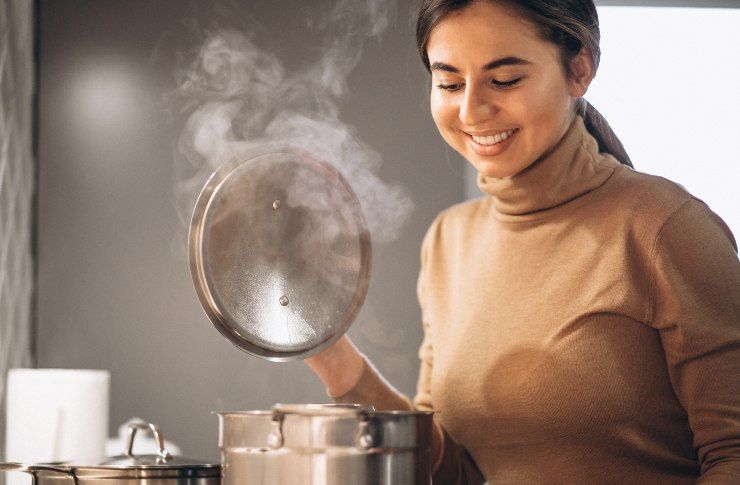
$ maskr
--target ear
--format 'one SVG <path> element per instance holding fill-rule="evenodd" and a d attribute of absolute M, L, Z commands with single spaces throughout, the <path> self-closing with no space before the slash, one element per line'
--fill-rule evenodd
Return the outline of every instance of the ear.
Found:
<path fill-rule="evenodd" d="M 589 51 L 583 46 L 580 51 L 571 61 L 571 71 L 574 77 L 569 80 L 570 91 L 570 95 L 574 97 L 582 97 L 586 92 L 595 75 L 595 71 Z"/>

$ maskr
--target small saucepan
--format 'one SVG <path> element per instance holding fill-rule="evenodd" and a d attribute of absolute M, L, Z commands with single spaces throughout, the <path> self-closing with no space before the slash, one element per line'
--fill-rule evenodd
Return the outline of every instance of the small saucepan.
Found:
<path fill-rule="evenodd" d="M 68 462 L 33 464 L 9 463 L 0 463 L 0 471 L 21 471 L 32 475 L 34 485 L 195 485 L 220 485 L 221 477 L 221 465 L 174 456 L 166 451 L 163 438 L 158 426 L 148 423 L 134 423 L 129 425 L 128 439 L 125 453 L 114 457 L 107 457 L 97 463 L 80 463 Z M 134 440 L 138 430 L 148 430 L 153 433 L 159 448 L 159 453 L 155 455 L 134 455 L 133 450 Z"/>

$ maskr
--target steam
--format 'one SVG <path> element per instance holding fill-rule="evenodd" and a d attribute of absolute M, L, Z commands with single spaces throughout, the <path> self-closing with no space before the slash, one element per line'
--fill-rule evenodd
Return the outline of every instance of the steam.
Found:
<path fill-rule="evenodd" d="M 376 175 L 382 161 L 379 154 L 361 140 L 352 127 L 339 121 L 338 101 L 347 93 L 347 77 L 360 60 L 363 44 L 368 37 L 379 37 L 387 27 L 391 6 L 386 0 L 339 0 L 317 28 L 325 33 L 322 55 L 317 61 L 296 72 L 289 72 L 276 56 L 257 47 L 248 34 L 233 30 L 220 31 L 209 35 L 190 67 L 181 75 L 174 98 L 188 117 L 179 140 L 175 167 L 177 208 L 183 222 L 188 223 L 198 194 L 211 173 L 224 163 L 245 160 L 267 153 L 296 150 L 304 152 L 335 167 L 349 183 L 360 201 L 374 241 L 385 242 L 396 239 L 414 204 L 402 186 L 385 183 Z"/>

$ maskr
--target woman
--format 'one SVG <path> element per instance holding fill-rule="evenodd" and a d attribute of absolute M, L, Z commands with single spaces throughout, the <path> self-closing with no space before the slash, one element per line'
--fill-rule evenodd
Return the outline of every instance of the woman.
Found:
<path fill-rule="evenodd" d="M 583 99 L 599 63 L 598 17 L 592 0 L 548 1 L 424 0 L 417 22 L 419 53 L 432 76 L 431 111 L 441 136 L 479 171 L 478 184 L 487 196 L 445 210 L 433 223 L 424 240 L 418 290 L 425 328 L 418 391 L 413 402 L 393 389 L 345 336 L 327 351 L 307 361 L 338 402 L 356 402 L 382 409 L 435 409 L 434 476 L 437 483 L 691 483 L 699 476 L 703 483 L 740 483 L 740 270 L 736 243 L 726 224 L 703 203 L 669 180 L 633 171 L 623 147 L 604 120 Z"/>

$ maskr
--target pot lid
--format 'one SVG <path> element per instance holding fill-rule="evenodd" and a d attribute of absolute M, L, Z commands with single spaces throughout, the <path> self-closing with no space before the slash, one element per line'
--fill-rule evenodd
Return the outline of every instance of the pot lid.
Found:
<path fill-rule="evenodd" d="M 189 252 L 191 275 L 201 304 L 210 320 L 223 335 L 242 350 L 265 359 L 280 361 L 303 359 L 328 347 L 346 332 L 359 311 L 369 286 L 371 249 L 369 231 L 357 197 L 341 174 L 331 166 L 301 153 L 275 153 L 224 165 L 211 176 L 198 198 L 190 225 Z"/>
<path fill-rule="evenodd" d="M 34 474 L 59 474 L 71 477 L 107 479 L 139 478 L 216 477 L 221 475 L 221 465 L 172 455 L 165 449 L 163 437 L 158 426 L 150 423 L 130 423 L 125 454 L 112 457 L 108 457 L 95 463 L 82 463 L 73 462 L 51 463 L 32 465 L 13 464 L 16 470 Z M 133 453 L 134 440 L 138 430 L 147 430 L 152 432 L 158 445 L 159 453 L 139 455 Z"/>
<path fill-rule="evenodd" d="M 150 423 L 130 423 L 125 454 L 107 458 L 94 465 L 82 465 L 68 464 L 75 476 L 89 478 L 138 478 L 157 477 L 161 478 L 174 477 L 211 477 L 220 476 L 220 465 L 198 460 L 171 455 L 166 449 L 164 443 L 164 438 L 158 426 Z M 138 430 L 144 430 L 151 431 L 159 448 L 158 454 L 146 454 L 142 455 L 134 454 L 133 450 L 135 438 Z"/>
<path fill-rule="evenodd" d="M 108 457 L 97 464 L 93 465 L 89 465 L 67 464 L 77 470 L 86 469 L 129 469 L 133 468 L 146 469 L 154 468 L 161 469 L 170 469 L 183 467 L 190 468 L 209 468 L 220 467 L 220 464 L 214 464 L 199 460 L 166 454 L 165 456 L 157 454 L 129 455 L 123 454 L 112 457 Z"/>

